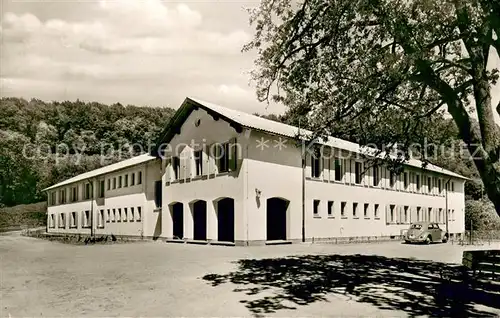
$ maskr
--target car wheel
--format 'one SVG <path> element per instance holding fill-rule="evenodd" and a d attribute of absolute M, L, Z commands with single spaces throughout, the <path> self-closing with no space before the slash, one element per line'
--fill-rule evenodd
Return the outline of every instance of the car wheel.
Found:
<path fill-rule="evenodd" d="M 447 243 L 448 239 L 448 234 L 445 234 L 444 238 L 442 240 L 443 243 Z"/>
<path fill-rule="evenodd" d="M 430 244 L 432 241 L 432 239 L 430 235 L 428 236 L 427 236 L 424 242 L 426 244 Z"/>
<path fill-rule="evenodd" d="M 410 241 L 409 240 L 405 240 L 405 244 L 410 244 Z"/>

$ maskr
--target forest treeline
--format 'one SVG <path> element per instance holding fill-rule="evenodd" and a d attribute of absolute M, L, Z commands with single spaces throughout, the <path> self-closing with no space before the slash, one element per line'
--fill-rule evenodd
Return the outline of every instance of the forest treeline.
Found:
<path fill-rule="evenodd" d="M 93 102 L 74 101 L 54 102 L 46 102 L 36 99 L 27 100 L 20 98 L 1 98 L 0 103 L 0 206 L 13 206 L 19 204 L 26 204 L 45 200 L 44 194 L 41 190 L 50 185 L 78 174 L 123 159 L 131 154 L 127 151 L 121 152 L 111 150 L 127 149 L 133 144 L 135 151 L 147 150 L 174 113 L 173 109 L 166 107 L 162 108 L 125 106 L 118 103 L 110 105 Z M 103 161 L 101 155 L 105 151 L 107 160 Z"/>
<path fill-rule="evenodd" d="M 124 159 L 137 153 L 129 153 L 130 145 L 135 146 L 135 151 L 146 150 L 155 142 L 158 134 L 165 126 L 176 110 L 167 107 L 158 108 L 116 104 L 108 105 L 95 102 L 72 101 L 56 102 L 46 102 L 36 99 L 27 100 L 20 98 L 1 98 L 0 106 L 0 208 L 43 201 L 47 198 L 41 189 L 81 173 Z M 440 152 L 430 161 L 472 179 L 466 183 L 466 197 L 469 202 L 485 197 L 476 171 L 471 161 L 459 156 L 450 156 Z M 450 148 L 461 144 L 454 122 L 439 115 L 428 128 L 425 134 L 429 141 Z M 300 117 L 302 127 L 307 128 L 306 116 L 288 111 L 282 115 L 269 115 L 262 117 L 298 126 Z M 356 141 L 360 128 L 354 125 L 350 131 L 343 130 L 335 137 Z M 485 204 L 473 201 L 467 206 L 481 206 L 474 211 L 484 210 Z M 371 138 L 375 140 L 380 138 L 374 134 Z M 111 148 L 116 151 L 110 153 Z"/>

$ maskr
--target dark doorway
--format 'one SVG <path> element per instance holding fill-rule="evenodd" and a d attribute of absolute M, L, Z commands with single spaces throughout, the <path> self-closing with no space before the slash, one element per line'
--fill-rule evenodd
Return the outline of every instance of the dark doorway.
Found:
<path fill-rule="evenodd" d="M 218 241 L 230 242 L 234 242 L 234 200 L 231 198 L 225 198 L 218 201 L 217 206 L 218 228 Z"/>
<path fill-rule="evenodd" d="M 183 204 L 178 202 L 172 205 L 171 209 L 173 225 L 173 237 L 176 239 L 183 239 L 184 235 L 184 231 L 183 212 Z"/>
<path fill-rule="evenodd" d="M 193 204 L 193 222 L 194 226 L 193 230 L 193 240 L 206 240 L 206 228 L 207 224 L 206 201 L 200 200 Z"/>
<path fill-rule="evenodd" d="M 289 201 L 279 198 L 271 198 L 267 200 L 267 240 L 286 240 L 287 218 L 287 212 Z"/>

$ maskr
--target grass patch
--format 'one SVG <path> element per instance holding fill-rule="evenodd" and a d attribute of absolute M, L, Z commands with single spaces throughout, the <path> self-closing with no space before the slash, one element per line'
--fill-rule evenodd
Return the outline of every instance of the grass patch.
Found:
<path fill-rule="evenodd" d="M 0 232 L 45 226 L 46 224 L 46 212 L 47 206 L 46 202 L 41 202 L 32 204 L 19 205 L 12 207 L 0 208 Z"/>

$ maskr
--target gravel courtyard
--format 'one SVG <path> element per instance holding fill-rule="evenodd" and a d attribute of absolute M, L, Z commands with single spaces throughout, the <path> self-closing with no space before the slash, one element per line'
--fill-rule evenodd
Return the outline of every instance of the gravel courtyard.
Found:
<path fill-rule="evenodd" d="M 123 244 L 76 246 L 23 237 L 16 233 L 0 235 L 1 278 L 1 317 L 49 316 L 79 317 L 83 316 L 96 317 L 122 316 L 131 317 L 191 317 L 294 316 L 307 317 L 384 316 L 435 315 L 436 305 L 432 293 L 432 283 L 438 279 L 440 269 L 453 268 L 451 263 L 460 263 L 463 250 L 472 248 L 448 244 L 424 246 L 400 244 L 396 242 L 352 245 L 333 245 L 303 244 L 244 248 L 172 244 L 161 242 L 142 242 Z M 476 305 L 467 309 L 473 315 L 484 316 L 488 314 L 499 315 L 500 311 L 490 307 Z M 476 248 L 500 248 L 500 244 L 496 243 Z M 352 292 L 348 292 L 350 287 L 356 286 Z M 434 262 L 422 262 L 418 260 L 429 260 Z"/>

